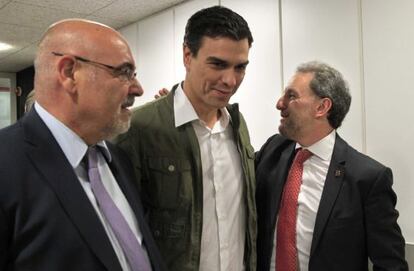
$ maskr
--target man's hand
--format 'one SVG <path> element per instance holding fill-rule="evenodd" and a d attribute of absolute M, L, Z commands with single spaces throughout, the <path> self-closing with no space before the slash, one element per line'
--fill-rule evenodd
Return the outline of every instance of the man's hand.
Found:
<path fill-rule="evenodd" d="M 163 96 L 166 96 L 169 92 L 169 90 L 165 88 L 163 88 L 159 90 L 158 93 L 159 94 L 154 95 L 154 98 L 157 99 Z"/>

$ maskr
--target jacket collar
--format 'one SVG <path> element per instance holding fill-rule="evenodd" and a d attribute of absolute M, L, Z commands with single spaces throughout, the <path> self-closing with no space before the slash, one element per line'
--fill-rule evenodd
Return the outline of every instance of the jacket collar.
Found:
<path fill-rule="evenodd" d="M 24 139 L 26 143 L 24 147 L 27 156 L 34 166 L 42 175 L 55 194 L 57 199 L 85 241 L 92 251 L 108 270 L 122 270 L 103 227 L 95 211 L 89 201 L 71 165 L 54 137 L 46 125 L 35 110 L 31 110 L 22 120 Z"/>
<path fill-rule="evenodd" d="M 174 95 L 173 103 L 174 113 L 175 127 L 178 127 L 186 123 L 191 122 L 195 120 L 199 120 L 202 122 L 199 118 L 193 106 L 182 88 L 182 84 L 178 84 L 174 86 L 173 90 L 173 97 Z M 223 127 L 227 127 L 229 123 L 231 118 L 227 108 L 222 108 L 220 109 L 222 116 L 220 120 Z"/>

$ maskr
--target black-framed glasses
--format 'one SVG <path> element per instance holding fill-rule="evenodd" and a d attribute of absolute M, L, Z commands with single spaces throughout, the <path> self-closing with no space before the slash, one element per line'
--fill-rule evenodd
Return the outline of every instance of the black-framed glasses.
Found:
<path fill-rule="evenodd" d="M 58 56 L 63 56 L 67 55 L 72 57 L 79 61 L 105 69 L 111 73 L 111 75 L 119 79 L 124 82 L 133 80 L 136 76 L 135 68 L 132 64 L 128 63 L 121 64 L 121 65 L 116 67 L 102 63 L 90 60 L 83 57 L 78 56 L 70 54 L 66 54 L 54 52 L 52 52 L 53 55 Z"/>

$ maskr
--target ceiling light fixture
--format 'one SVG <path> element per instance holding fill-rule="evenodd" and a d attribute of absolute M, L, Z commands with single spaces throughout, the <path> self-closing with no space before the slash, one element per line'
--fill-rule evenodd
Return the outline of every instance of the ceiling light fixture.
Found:
<path fill-rule="evenodd" d="M 11 45 L 1 42 L 0 43 L 0 51 L 5 51 L 11 49 L 12 47 Z"/>

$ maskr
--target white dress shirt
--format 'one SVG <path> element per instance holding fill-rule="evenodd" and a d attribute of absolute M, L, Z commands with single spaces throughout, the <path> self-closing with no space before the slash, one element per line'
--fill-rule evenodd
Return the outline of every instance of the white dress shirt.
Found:
<path fill-rule="evenodd" d="M 230 116 L 226 108 L 221 109 L 221 117 L 211 129 L 199 118 L 180 85 L 176 90 L 174 98 L 174 105 L 175 127 L 191 122 L 199 143 L 202 166 L 203 180 L 203 220 L 199 271 L 239 271 L 244 270 L 244 257 L 246 212 L 243 194 L 243 183 L 244 179 L 240 156 L 234 138 L 230 122 Z"/>
<path fill-rule="evenodd" d="M 296 144 L 296 148 L 302 148 L 307 149 L 313 154 L 309 159 L 304 162 L 303 167 L 302 182 L 298 198 L 298 205 L 296 231 L 296 236 L 299 266 L 299 271 L 308 271 L 308 267 L 314 228 L 318 209 L 332 155 L 335 142 L 336 133 L 334 129 L 331 133 L 319 141 L 306 148 Z M 275 235 L 270 271 L 275 271 L 275 260 L 277 231 L 275 229 Z"/>
<path fill-rule="evenodd" d="M 119 260 L 122 270 L 126 271 L 130 270 L 126 257 L 115 235 L 106 219 L 100 209 L 91 188 L 86 168 L 80 163 L 88 150 L 88 145 L 74 132 L 48 112 L 39 104 L 35 103 L 34 108 L 49 129 L 59 145 L 75 172 L 83 189 L 95 210 L 106 232 L 114 250 Z M 111 161 L 111 155 L 104 141 L 102 141 L 96 144 L 101 147 L 102 152 L 98 152 L 98 170 L 104 185 L 115 204 L 119 209 L 139 242 L 142 246 L 142 236 L 139 225 L 131 208 L 120 188 L 108 165 L 107 161 Z M 148 257 L 144 246 L 143 247 L 146 257 Z"/>

